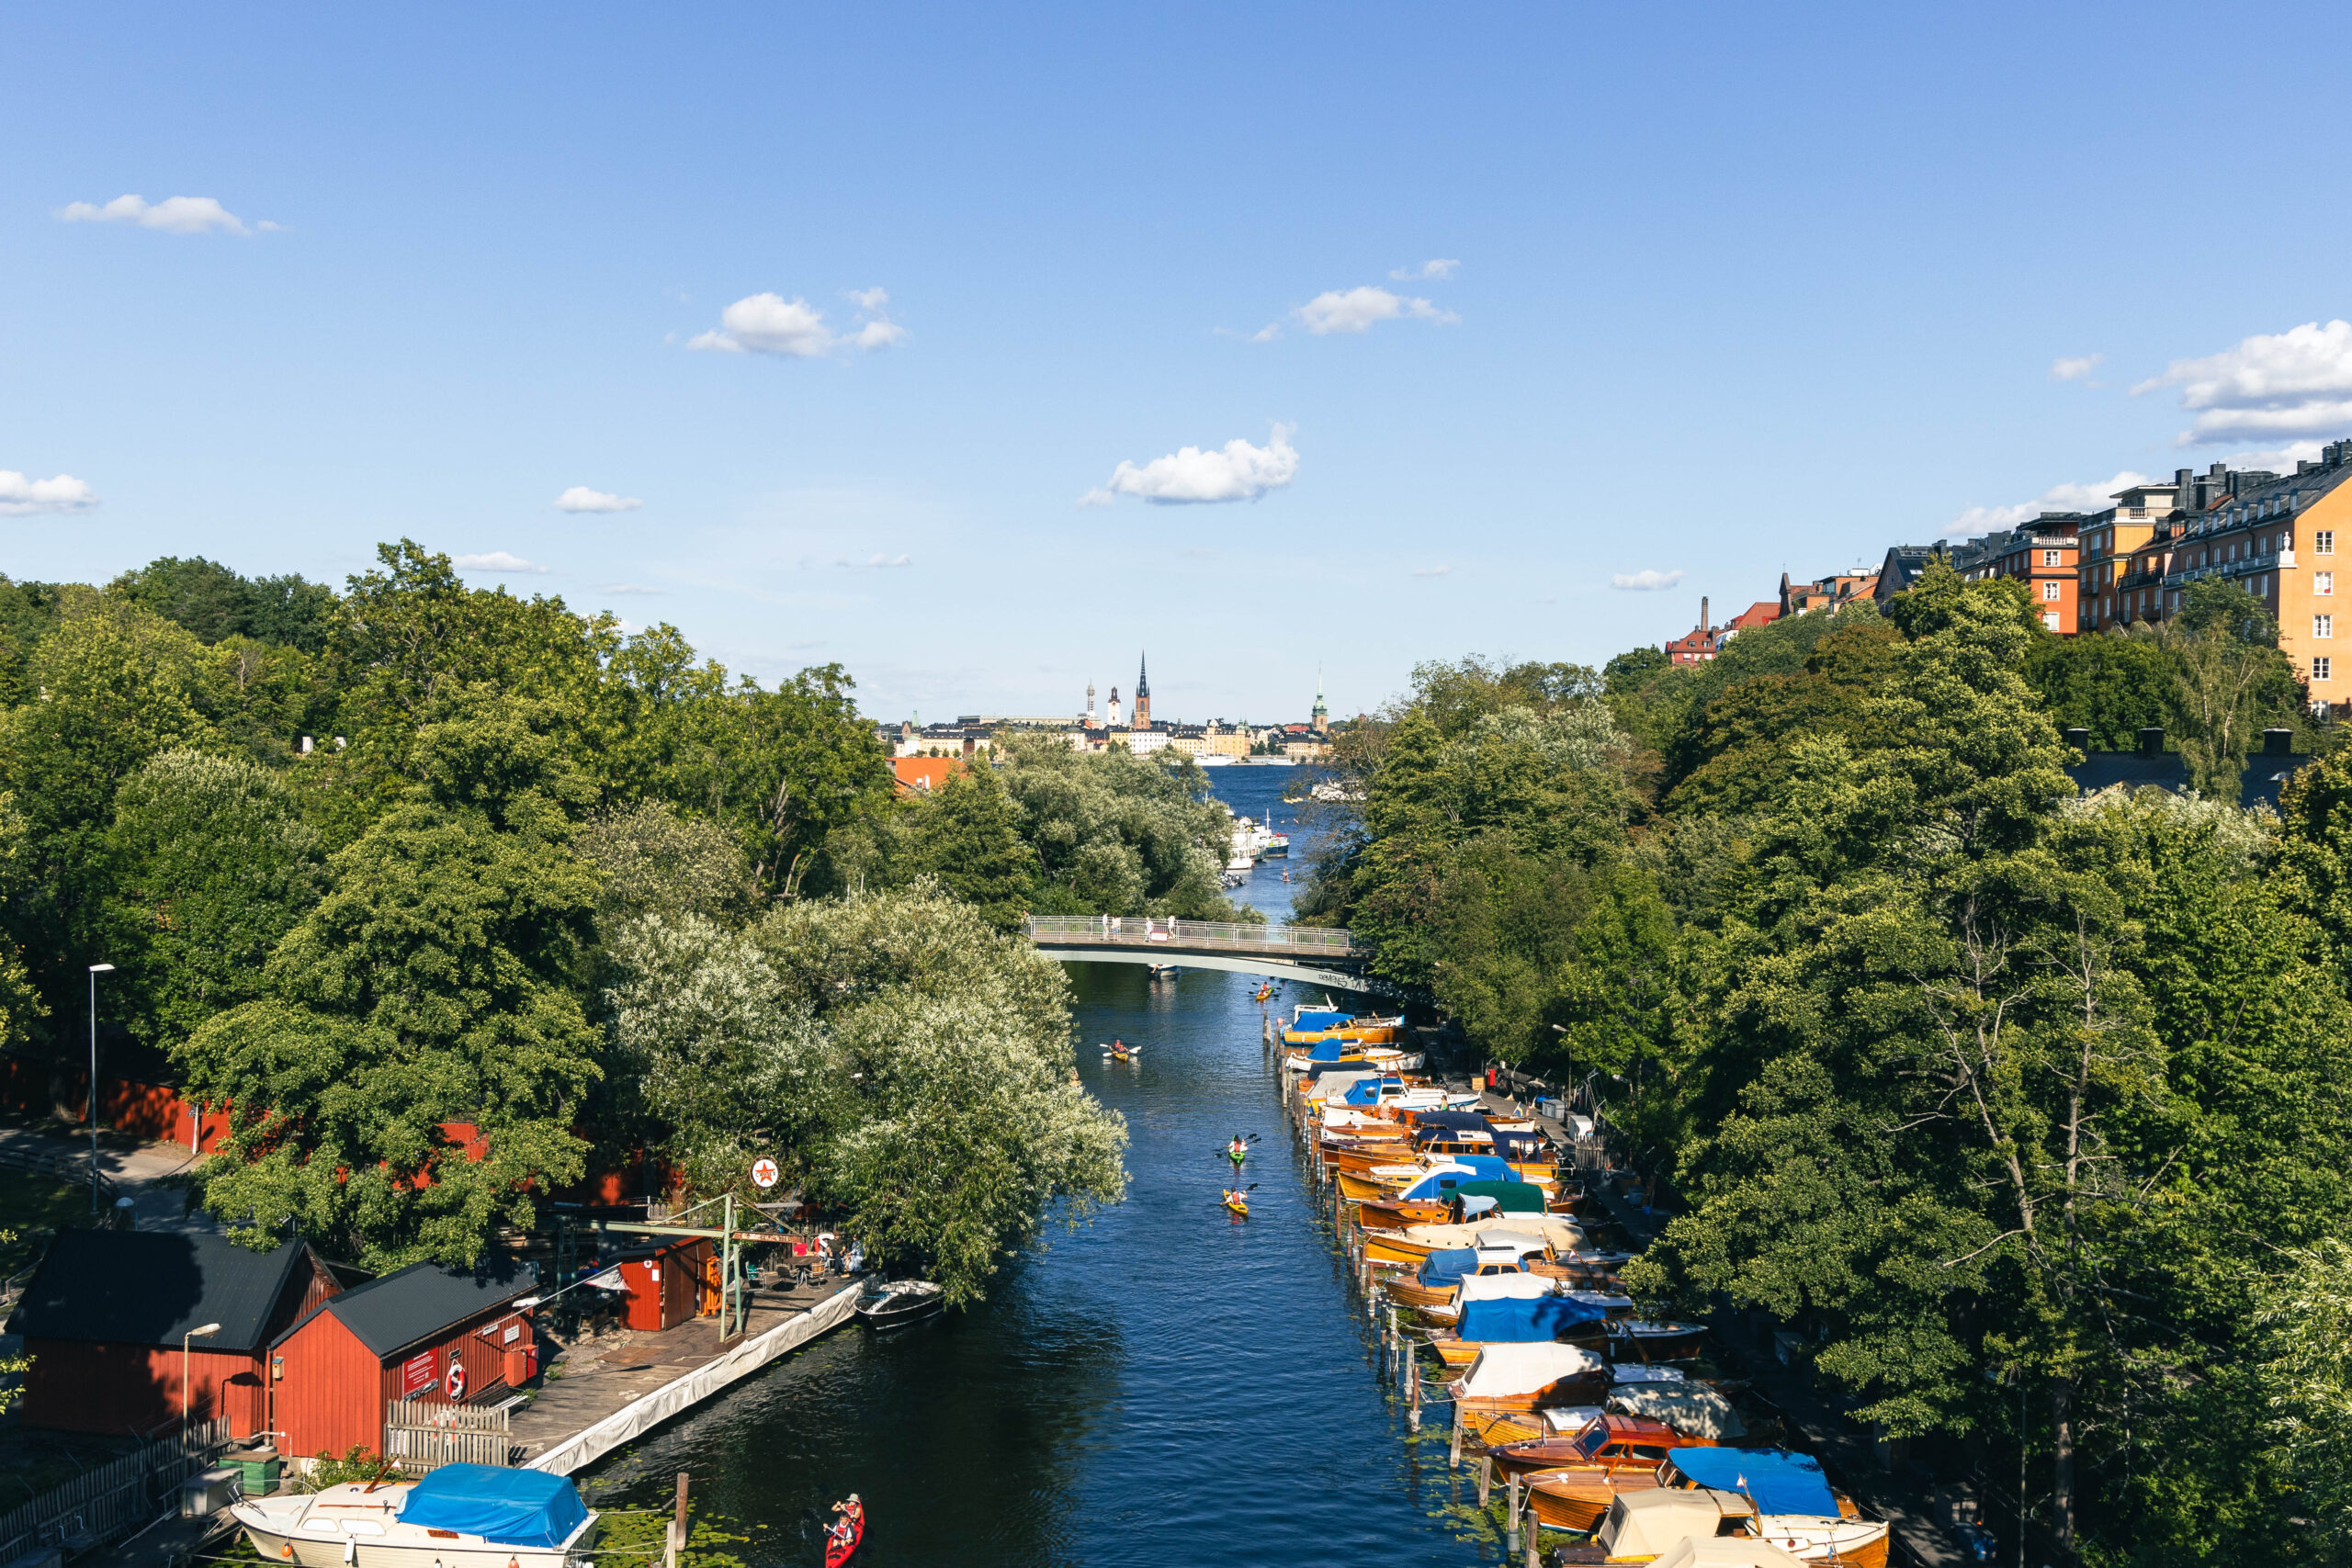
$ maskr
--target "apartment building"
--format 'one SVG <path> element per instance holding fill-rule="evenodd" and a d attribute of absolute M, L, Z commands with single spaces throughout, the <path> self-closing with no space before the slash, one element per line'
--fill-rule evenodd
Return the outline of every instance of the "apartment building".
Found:
<path fill-rule="evenodd" d="M 1953 568 L 1966 581 L 2011 578 L 2026 583 L 2046 627 L 2064 636 L 2078 631 L 2077 607 L 2079 532 L 2085 518 L 2078 513 L 2044 512 L 2035 522 L 1972 540 L 1955 547 L 1951 558 Z"/>
<path fill-rule="evenodd" d="M 1833 574 L 1811 582 L 1794 582 L 1784 571 L 1780 584 L 1779 616 L 1786 616 L 1825 610 L 1833 612 L 1858 599 L 1874 597 L 1878 584 L 1876 574 L 1849 573 Z"/>

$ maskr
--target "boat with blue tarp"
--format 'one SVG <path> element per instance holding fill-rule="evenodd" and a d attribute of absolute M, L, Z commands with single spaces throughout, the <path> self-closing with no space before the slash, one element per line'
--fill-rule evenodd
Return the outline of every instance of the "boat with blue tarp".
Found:
<path fill-rule="evenodd" d="M 242 1500 L 232 1506 L 232 1516 L 264 1560 L 314 1568 L 560 1568 L 594 1540 L 600 1515 L 587 1508 L 569 1478 L 537 1471 L 460 1463 L 440 1466 L 414 1483 L 342 1483 L 314 1492 Z"/>

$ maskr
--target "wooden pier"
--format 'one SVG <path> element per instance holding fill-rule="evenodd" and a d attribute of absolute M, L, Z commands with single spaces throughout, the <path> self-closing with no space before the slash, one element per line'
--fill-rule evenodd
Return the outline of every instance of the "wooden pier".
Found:
<path fill-rule="evenodd" d="M 831 1280 L 803 1289 L 754 1289 L 746 1332 L 721 1344 L 718 1317 L 700 1317 L 660 1333 L 628 1331 L 572 1346 L 553 1361 L 530 1404 L 512 1411 L 510 1429 L 517 1465 L 567 1475 L 578 1472 L 662 1422 L 685 1411 L 848 1320 L 864 1281 Z"/>

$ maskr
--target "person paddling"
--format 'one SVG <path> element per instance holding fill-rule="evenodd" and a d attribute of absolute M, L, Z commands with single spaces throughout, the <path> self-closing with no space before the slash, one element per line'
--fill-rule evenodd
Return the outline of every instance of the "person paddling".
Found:
<path fill-rule="evenodd" d="M 1246 1142 L 1242 1134 L 1237 1133 L 1229 1144 L 1226 1152 L 1229 1159 L 1238 1167 L 1246 1159 L 1249 1151 Z"/>

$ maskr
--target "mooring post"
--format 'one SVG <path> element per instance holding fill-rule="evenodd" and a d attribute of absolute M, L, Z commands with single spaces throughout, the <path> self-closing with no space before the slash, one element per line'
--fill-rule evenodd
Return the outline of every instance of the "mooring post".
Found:
<path fill-rule="evenodd" d="M 678 1568 L 679 1558 L 686 1544 L 687 1528 L 689 1475 L 682 1472 L 676 1473 L 673 1517 L 666 1532 L 664 1568 Z"/>
<path fill-rule="evenodd" d="M 1477 1494 L 1478 1506 L 1483 1510 L 1488 1504 L 1491 1487 L 1493 1462 L 1492 1454 L 1481 1455 L 1478 1470 Z"/>
<path fill-rule="evenodd" d="M 1507 1554 L 1517 1555 L 1519 1546 L 1521 1492 L 1519 1472 L 1512 1471 L 1507 1481 L 1508 1493 L 1506 1533 Z"/>
<path fill-rule="evenodd" d="M 1533 1508 L 1531 1484 L 1528 1499 L 1527 1517 L 1525 1522 L 1523 1568 L 1542 1568 L 1539 1543 L 1541 1525 Z"/>

